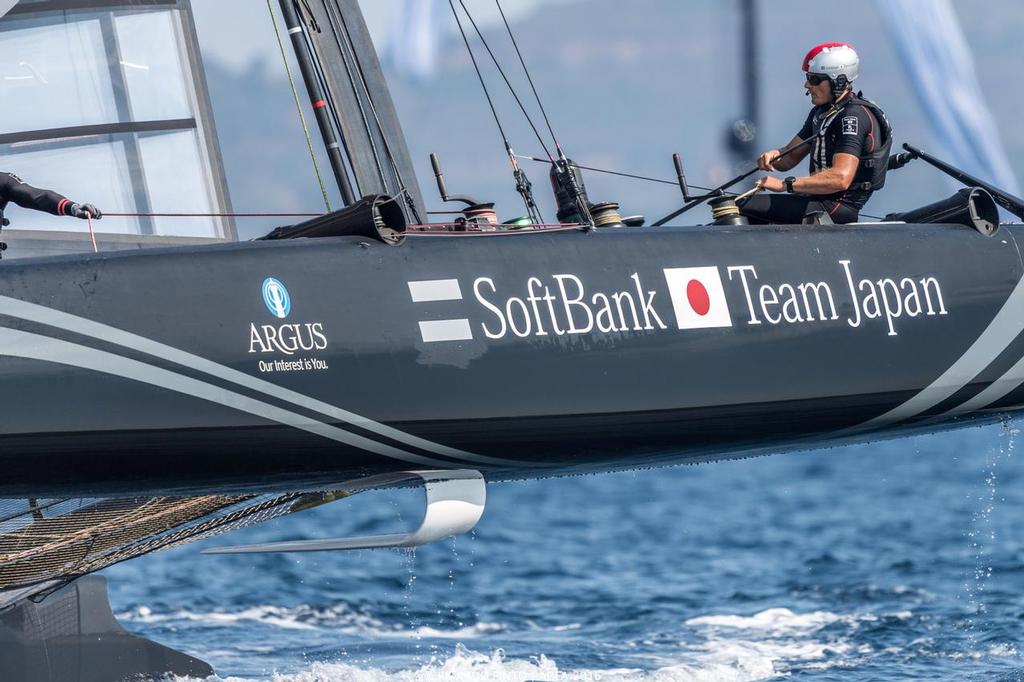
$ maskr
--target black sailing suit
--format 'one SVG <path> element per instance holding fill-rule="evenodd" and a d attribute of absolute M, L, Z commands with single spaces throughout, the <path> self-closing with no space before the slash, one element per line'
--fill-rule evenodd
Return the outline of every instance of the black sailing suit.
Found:
<path fill-rule="evenodd" d="M 25 183 L 16 175 L 0 171 L 0 220 L 3 220 L 3 213 L 8 204 L 12 202 L 21 207 L 49 213 L 59 216 L 70 216 L 73 202 L 63 196 L 52 191 L 33 187 Z"/>
<path fill-rule="evenodd" d="M 857 222 L 860 211 L 875 190 L 869 188 L 873 172 L 864 161 L 883 144 L 882 127 L 869 107 L 858 102 L 858 97 L 851 97 L 837 107 L 829 104 L 812 109 L 798 135 L 802 139 L 815 138 L 810 144 L 810 160 L 809 169 L 811 176 L 832 166 L 835 153 L 846 153 L 857 157 L 861 160 L 849 190 L 827 195 L 783 194 L 762 193 L 753 197 L 742 206 L 742 213 L 753 223 L 800 224 L 806 215 L 818 212 L 826 212 L 835 224 Z"/>

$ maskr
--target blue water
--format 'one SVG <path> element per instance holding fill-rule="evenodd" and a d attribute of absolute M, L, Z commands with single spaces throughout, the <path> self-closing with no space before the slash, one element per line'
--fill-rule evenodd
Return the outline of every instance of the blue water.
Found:
<path fill-rule="evenodd" d="M 196 553 L 205 545 L 394 531 L 411 524 L 417 508 L 413 491 L 367 494 L 221 538 L 108 569 L 114 607 L 127 628 L 210 661 L 223 679 L 286 682 L 486 680 L 812 680 L 942 679 L 1023 681 L 1024 461 L 1014 450 L 1015 427 L 1005 424 L 886 443 L 699 466 L 491 486 L 485 517 L 473 535 L 415 551 L 210 557 Z"/>

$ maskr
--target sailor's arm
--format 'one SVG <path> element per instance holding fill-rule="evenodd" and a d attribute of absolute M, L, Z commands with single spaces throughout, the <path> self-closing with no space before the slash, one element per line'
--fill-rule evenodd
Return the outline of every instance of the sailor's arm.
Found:
<path fill-rule="evenodd" d="M 793 191 L 800 194 L 815 195 L 828 195 L 846 191 L 851 186 L 859 165 L 859 157 L 850 154 L 838 153 L 833 156 L 833 166 L 810 176 L 796 177 L 793 183 Z M 783 180 L 772 176 L 767 176 L 758 181 L 758 186 L 769 191 L 780 192 L 785 192 L 786 188 Z"/>
<path fill-rule="evenodd" d="M 794 167 L 808 155 L 808 145 L 803 145 L 784 156 L 780 156 L 780 149 L 774 149 L 766 152 L 759 157 L 757 164 L 761 170 L 770 171 L 774 170 L 779 171 L 787 171 Z M 804 140 L 797 134 L 785 147 L 789 147 L 798 144 Z"/>
<path fill-rule="evenodd" d="M 846 191 L 851 185 L 858 169 L 860 160 L 857 156 L 844 153 L 836 153 L 833 157 L 833 164 L 831 168 L 824 169 L 814 175 L 795 178 L 793 184 L 794 192 L 813 195 L 826 195 Z"/>
<path fill-rule="evenodd" d="M 18 177 L 9 173 L 0 173 L 0 203 L 12 202 L 24 208 L 45 212 L 59 216 L 71 216 L 81 218 L 91 217 L 95 219 L 101 218 L 101 212 L 90 204 L 79 204 L 53 191 L 37 188 L 27 184 Z"/>

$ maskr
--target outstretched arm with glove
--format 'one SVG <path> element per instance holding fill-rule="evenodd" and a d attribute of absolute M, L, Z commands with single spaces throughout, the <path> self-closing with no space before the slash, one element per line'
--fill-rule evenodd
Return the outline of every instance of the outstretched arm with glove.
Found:
<path fill-rule="evenodd" d="M 94 205 L 86 203 L 76 203 L 53 191 L 36 188 L 27 184 L 14 174 L 8 173 L 0 173 L 0 211 L 10 202 L 25 208 L 49 213 L 59 216 L 69 216 L 81 219 L 102 219 L 102 214 Z"/>

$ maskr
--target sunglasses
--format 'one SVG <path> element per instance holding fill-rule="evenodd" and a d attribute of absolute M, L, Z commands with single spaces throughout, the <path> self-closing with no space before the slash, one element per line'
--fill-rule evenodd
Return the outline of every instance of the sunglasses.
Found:
<path fill-rule="evenodd" d="M 806 82 L 813 86 L 821 85 L 820 84 L 829 80 L 828 76 L 819 74 L 814 74 L 808 73 L 806 76 Z"/>

